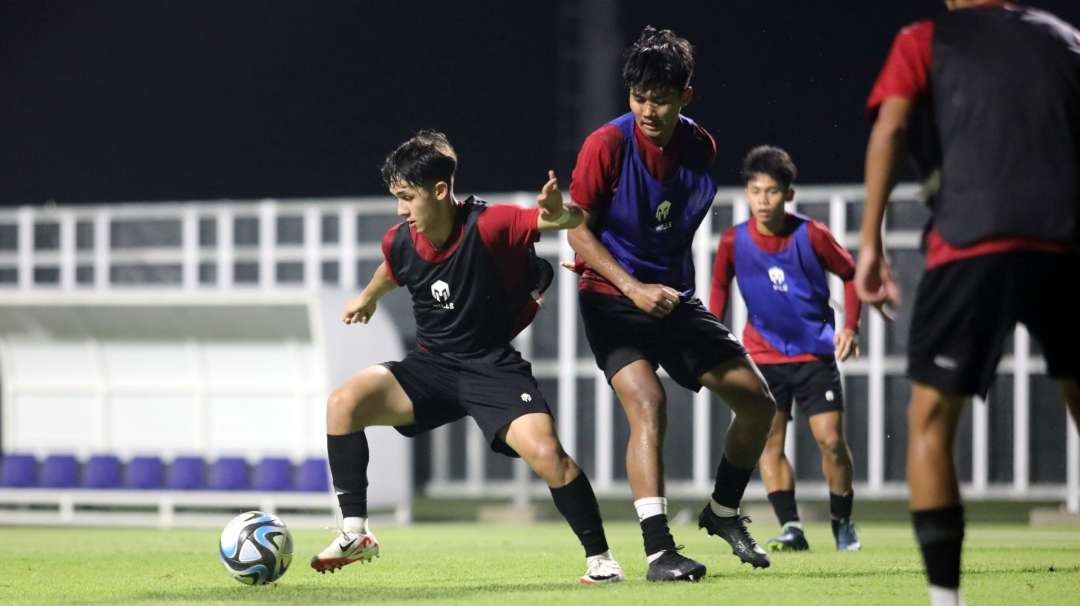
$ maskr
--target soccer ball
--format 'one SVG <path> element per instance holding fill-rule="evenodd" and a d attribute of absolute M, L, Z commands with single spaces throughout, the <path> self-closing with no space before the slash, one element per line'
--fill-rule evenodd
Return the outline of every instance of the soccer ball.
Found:
<path fill-rule="evenodd" d="M 220 537 L 219 556 L 227 571 L 239 582 L 250 585 L 260 585 L 274 582 L 284 575 L 292 559 L 293 545 L 291 534 L 285 524 L 277 517 L 260 511 L 248 511 L 235 517 L 225 526 Z"/>

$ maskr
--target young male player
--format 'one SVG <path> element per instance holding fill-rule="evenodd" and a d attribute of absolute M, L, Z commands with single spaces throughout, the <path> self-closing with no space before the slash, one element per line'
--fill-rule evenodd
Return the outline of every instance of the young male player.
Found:
<path fill-rule="evenodd" d="M 762 146 L 752 149 L 744 159 L 742 172 L 751 218 L 724 231 L 715 258 L 709 307 L 719 320 L 723 318 L 732 277 L 736 279 L 749 314 L 742 341 L 768 383 L 778 407 L 759 465 L 762 479 L 783 531 L 766 544 L 773 551 L 809 549 L 796 507 L 794 473 L 783 451 L 793 398 L 806 416 L 822 456 L 822 468 L 829 488 L 832 529 L 838 551 L 857 551 L 861 547 L 851 518 L 853 495 L 851 454 L 843 433 L 843 388 L 836 362 L 858 354 L 857 333 L 860 305 L 853 287 L 854 261 L 823 224 L 785 211 L 785 202 L 793 200 L 796 166 L 787 152 L 777 147 Z M 835 331 L 826 271 L 845 279 L 845 324 L 839 331 Z"/>
<path fill-rule="evenodd" d="M 699 526 L 729 542 L 735 555 L 756 567 L 768 567 L 768 557 L 748 533 L 738 507 L 768 432 L 775 406 L 763 379 L 734 336 L 694 298 L 694 271 L 691 249 L 693 235 L 712 203 L 717 185 L 710 173 L 716 143 L 706 131 L 680 112 L 692 99 L 691 78 L 694 62 L 690 44 L 670 31 L 647 27 L 628 51 L 623 70 L 631 110 L 590 134 L 580 150 L 570 189 L 573 200 L 585 210 L 586 223 L 568 233 L 581 273 L 579 300 L 587 337 L 596 359 L 622 404 L 631 428 L 626 458 L 628 477 L 643 535 L 649 580 L 699 580 L 707 567 L 679 553 L 668 527 L 661 452 L 666 420 L 666 399 L 655 369 L 661 365 L 678 384 L 695 391 L 704 386 L 721 397 L 735 412 L 718 468 L 713 496 L 699 516 Z"/>
<path fill-rule="evenodd" d="M 880 228 L 900 157 L 910 148 L 927 181 L 933 215 L 925 235 L 926 269 L 916 293 L 908 351 L 908 374 L 913 382 L 910 405 L 907 473 L 913 524 L 926 569 L 932 605 L 962 604 L 959 586 L 965 523 L 953 459 L 953 442 L 966 397 L 987 394 L 1007 337 L 1021 321 L 1041 344 L 1049 375 L 1057 379 L 1074 421 L 1080 421 L 1080 320 L 1070 288 L 1080 272 L 1080 31 L 1048 13 L 1011 4 L 973 0 L 947 0 L 949 12 L 932 20 L 918 22 L 900 31 L 867 103 L 874 121 L 866 156 L 866 201 L 855 283 L 863 301 L 899 303 L 899 292 L 884 254 Z"/>
<path fill-rule="evenodd" d="M 533 298 L 551 283 L 551 266 L 535 257 L 533 246 L 540 232 L 572 228 L 582 221 L 580 209 L 564 207 L 553 171 L 537 199 L 538 208 L 525 210 L 512 206 L 490 206 L 471 197 L 459 204 L 453 192 L 457 156 L 444 134 L 424 130 L 391 152 L 382 167 L 382 177 L 396 200 L 402 222 L 390 229 L 382 241 L 385 259 L 361 294 L 345 306 L 344 323 L 368 322 L 380 298 L 399 285 L 409 288 L 416 322 L 417 348 L 402 360 L 365 368 L 332 392 L 327 404 L 327 437 L 330 468 L 344 520 L 340 534 L 310 562 L 317 572 L 331 571 L 356 561 L 369 561 L 380 548 L 367 523 L 367 468 L 369 457 L 365 427 L 392 425 L 405 436 L 414 436 L 468 415 L 477 422 L 495 452 L 523 458 L 549 485 L 554 502 L 580 540 L 587 557 L 587 569 L 580 582 L 588 584 L 622 581 L 624 574 L 608 548 L 596 499 L 586 475 L 561 448 L 546 400 L 531 373 L 531 367 L 510 344 L 511 338 L 530 321 L 537 308 Z"/>

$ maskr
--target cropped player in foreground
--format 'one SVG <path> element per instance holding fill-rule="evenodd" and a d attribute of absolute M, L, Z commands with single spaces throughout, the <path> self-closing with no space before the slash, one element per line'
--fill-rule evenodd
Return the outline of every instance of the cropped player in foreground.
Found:
<path fill-rule="evenodd" d="M 699 526 L 729 543 L 735 556 L 757 568 L 770 566 L 768 557 L 747 531 L 739 506 L 769 430 L 776 407 L 764 381 L 738 340 L 694 296 L 693 235 L 713 203 L 717 185 L 711 173 L 716 144 L 706 130 L 680 114 L 694 94 L 690 85 L 694 61 L 690 43 L 668 30 L 645 29 L 629 51 L 622 71 L 631 110 L 590 134 L 580 150 L 570 189 L 572 199 L 585 210 L 586 223 L 567 234 L 578 256 L 579 300 L 587 337 L 597 362 L 619 398 L 630 427 L 626 458 L 628 477 L 643 535 L 649 581 L 698 580 L 706 573 L 705 565 L 680 554 L 668 527 L 662 457 L 667 412 L 665 392 L 656 372 L 659 365 L 679 384 L 696 392 L 703 386 L 719 396 L 735 413 L 717 471 L 714 490 L 699 517 Z"/>
<path fill-rule="evenodd" d="M 1040 341 L 1050 377 L 1056 378 L 1075 422 L 1080 417 L 1080 320 L 1070 288 L 1080 273 L 1080 32 L 1048 13 L 1010 4 L 972 0 L 950 0 L 947 14 L 901 29 L 868 101 L 874 122 L 866 157 L 866 201 L 856 276 L 858 295 L 866 302 L 898 304 L 900 295 L 884 253 L 881 228 L 898 161 L 909 148 L 926 181 L 933 216 L 925 234 L 926 268 L 916 293 L 908 351 L 908 373 L 913 383 L 909 414 L 907 471 L 913 526 L 923 555 L 932 605 L 962 604 L 959 587 L 965 524 L 953 458 L 953 442 L 966 397 L 987 394 L 1007 338 L 1019 321 Z"/>
<path fill-rule="evenodd" d="M 552 281 L 552 267 L 535 256 L 533 245 L 541 232 L 572 228 L 582 222 L 581 210 L 564 207 L 553 171 L 537 198 L 538 208 L 526 209 L 505 205 L 489 206 L 471 197 L 459 203 L 452 193 L 457 157 L 444 134 L 425 130 L 396 148 L 386 159 L 381 175 L 397 201 L 401 223 L 389 229 L 382 243 L 385 258 L 362 293 L 345 307 L 344 323 L 366 323 L 375 312 L 378 300 L 399 285 L 409 288 L 416 322 L 417 348 L 401 360 L 365 368 L 332 392 L 327 404 L 327 438 L 330 469 L 344 520 L 340 534 L 310 562 L 315 571 L 331 571 L 356 561 L 369 561 L 380 548 L 367 523 L 367 470 L 369 455 L 365 427 L 393 426 L 405 436 L 414 436 L 468 415 L 477 422 L 494 451 L 513 457 L 521 456 L 549 486 L 555 504 L 585 548 L 587 570 L 579 582 L 589 584 L 622 581 L 624 574 L 608 548 L 596 499 L 586 475 L 563 450 L 556 435 L 550 409 L 531 372 L 531 367 L 510 344 L 512 337 L 533 319 L 540 295 Z"/>
<path fill-rule="evenodd" d="M 743 344 L 767 381 L 778 407 L 766 445 L 759 462 L 762 481 L 783 530 L 766 544 L 773 551 L 804 550 L 809 548 L 796 508 L 794 474 L 784 451 L 787 424 L 792 418 L 792 399 L 808 417 L 809 426 L 822 455 L 822 468 L 829 490 L 833 534 L 838 551 L 858 551 L 861 545 L 851 519 L 853 498 L 851 453 L 843 434 L 844 389 L 836 362 L 858 354 L 857 333 L 860 307 L 853 285 L 854 261 L 823 224 L 785 211 L 784 203 L 794 198 L 795 165 L 788 153 L 780 148 L 763 146 L 752 149 L 743 161 L 742 172 L 751 218 L 724 231 L 715 258 L 709 307 L 719 320 L 723 318 L 732 278 L 736 278 L 750 318 L 743 332 Z M 835 331 L 826 270 L 845 280 L 845 322 L 840 331 Z"/>

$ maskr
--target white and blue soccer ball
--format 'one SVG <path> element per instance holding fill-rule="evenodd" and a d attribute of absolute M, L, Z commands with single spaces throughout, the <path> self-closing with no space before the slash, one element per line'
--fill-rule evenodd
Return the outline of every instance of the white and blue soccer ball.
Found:
<path fill-rule="evenodd" d="M 259 511 L 248 511 L 233 518 L 222 531 L 219 546 L 219 556 L 228 573 L 239 582 L 250 585 L 261 585 L 273 582 L 283 576 L 291 562 L 293 550 L 293 542 L 290 531 L 278 517 Z"/>

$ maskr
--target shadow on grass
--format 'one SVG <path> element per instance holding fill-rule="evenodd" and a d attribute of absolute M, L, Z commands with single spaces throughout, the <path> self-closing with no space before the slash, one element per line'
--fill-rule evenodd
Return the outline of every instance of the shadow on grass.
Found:
<path fill-rule="evenodd" d="M 494 583 L 441 586 L 419 586 L 413 587 L 366 585 L 362 587 L 322 587 L 279 585 L 260 587 L 208 587 L 170 591 L 166 590 L 145 592 L 133 595 L 131 599 L 138 601 L 161 601 L 176 602 L 189 601 L 197 603 L 218 602 L 249 602 L 322 603 L 353 602 L 361 596 L 365 602 L 461 599 L 486 595 L 504 595 L 518 593 L 549 592 L 556 591 L 563 592 L 578 586 L 564 582 L 552 583 Z"/>
<path fill-rule="evenodd" d="M 764 576 L 789 579 L 835 579 L 873 577 L 879 577 L 885 574 L 892 576 L 924 576 L 924 571 L 921 566 L 913 567 L 892 567 L 875 570 L 848 570 L 826 571 L 775 571 L 754 573 L 754 577 L 741 574 L 741 578 L 755 578 L 759 575 Z M 1004 567 L 986 567 L 964 568 L 963 573 L 964 577 L 974 576 L 1012 574 L 1038 574 L 1051 573 L 1073 574 L 1080 571 L 1080 566 L 1069 565 L 1065 566 L 1056 566 L 1049 562 L 1046 567 L 1038 566 L 1029 566 L 1014 568 Z M 703 581 L 720 578 L 728 580 L 740 578 L 738 574 L 717 574 L 713 573 L 706 577 Z"/>

